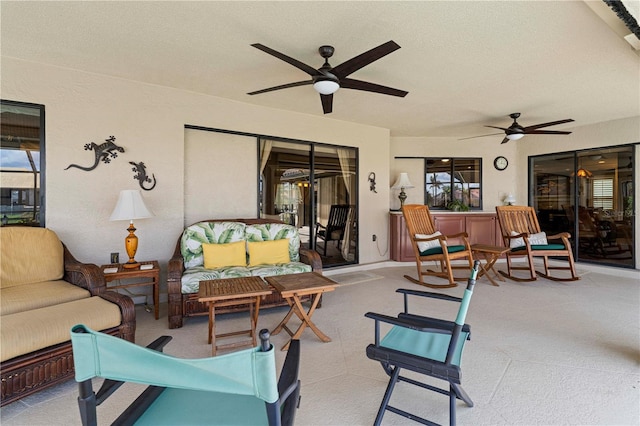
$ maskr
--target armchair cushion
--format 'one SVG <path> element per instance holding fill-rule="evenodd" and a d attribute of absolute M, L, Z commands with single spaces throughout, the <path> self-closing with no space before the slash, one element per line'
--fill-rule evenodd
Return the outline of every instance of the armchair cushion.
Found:
<path fill-rule="evenodd" d="M 203 266 L 197 266 L 186 269 L 183 273 L 181 280 L 182 294 L 197 293 L 199 289 L 199 282 L 205 280 L 209 280 L 227 278 L 235 278 L 252 276 L 246 266 L 239 266 L 225 267 L 213 269 L 207 269 Z"/>
<path fill-rule="evenodd" d="M 122 320 L 119 306 L 98 296 L 87 298 L 3 316 L 0 331 L 0 357 L 3 361 L 47 347 L 69 341 L 69 328 L 81 321 L 93 328 L 103 330 L 119 326 Z"/>
<path fill-rule="evenodd" d="M 266 265 L 272 265 L 276 264 L 287 263 L 290 261 L 289 248 L 289 243 L 288 239 L 277 239 L 279 240 L 265 241 L 251 241 L 247 243 L 249 255 L 249 266 Z"/>
<path fill-rule="evenodd" d="M 282 263 L 267 265 L 250 266 L 248 269 L 251 275 L 265 277 L 269 276 L 282 275 L 294 274 L 313 271 L 311 265 L 300 262 L 289 262 L 287 263 Z"/>
<path fill-rule="evenodd" d="M 0 300 L 0 316 L 8 315 L 16 313 L 72 301 L 92 297 L 89 291 L 80 287 L 61 280 L 55 280 L 21 285 L 2 289 Z"/>
<path fill-rule="evenodd" d="M 0 271 L 0 287 L 4 289 L 13 286 L 18 286 L 29 283 L 58 280 L 62 279 L 64 272 L 64 251 L 63 246 L 55 232 L 45 228 L 15 227 L 9 232 L 0 233 L 1 238 L 0 245 L 2 264 Z"/>

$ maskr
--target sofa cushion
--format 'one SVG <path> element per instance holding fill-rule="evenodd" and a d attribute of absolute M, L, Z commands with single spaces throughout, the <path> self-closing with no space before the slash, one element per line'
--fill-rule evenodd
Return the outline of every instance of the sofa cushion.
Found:
<path fill-rule="evenodd" d="M 31 310 L 91 297 L 90 292 L 84 288 L 74 285 L 62 280 L 57 280 L 26 284 L 7 288 L 0 289 L 0 315 L 2 316 Z"/>
<path fill-rule="evenodd" d="M 252 276 L 259 276 L 263 277 L 279 275 L 286 275 L 307 272 L 311 272 L 313 268 L 309 265 L 301 262 L 291 262 L 287 263 L 284 263 L 272 265 L 264 265 L 252 266 L 248 268 Z"/>
<path fill-rule="evenodd" d="M 217 244 L 205 243 L 202 244 L 204 260 L 204 267 L 208 269 L 213 269 L 221 267 L 238 266 L 246 266 L 246 245 L 245 241 L 237 241 L 239 242 Z"/>
<path fill-rule="evenodd" d="M 280 240 L 251 242 L 247 242 L 249 257 L 249 266 L 282 264 L 282 263 L 289 263 L 289 243 L 288 239 L 278 239 Z"/>
<path fill-rule="evenodd" d="M 63 246 L 55 232 L 45 228 L 29 227 L 1 227 L 0 232 L 0 288 L 6 288 L 31 283 L 58 280 L 62 278 L 64 273 L 64 251 Z"/>
<path fill-rule="evenodd" d="M 290 225 L 275 223 L 269 223 L 265 224 L 256 224 L 246 226 L 246 238 L 248 242 L 269 241 L 283 239 L 289 239 L 289 256 L 291 262 L 299 262 L 299 253 L 300 239 L 298 231 L 296 227 Z"/>
<path fill-rule="evenodd" d="M 0 331 L 0 360 L 3 361 L 70 340 L 70 330 L 72 326 L 81 323 L 95 330 L 102 330 L 119 326 L 121 322 L 121 315 L 119 306 L 109 302 L 99 297 L 95 296 L 43 308 L 3 316 Z"/>
<path fill-rule="evenodd" d="M 181 253 L 184 260 L 184 265 L 185 269 L 204 265 L 204 260 L 202 248 L 202 243 L 229 243 L 241 241 L 245 239 L 245 232 L 246 224 L 239 222 L 200 222 L 185 229 L 181 238 Z"/>
<path fill-rule="evenodd" d="M 202 266 L 196 266 L 185 270 L 181 279 L 181 292 L 184 294 L 197 293 L 199 289 L 199 282 L 205 280 L 228 278 L 247 277 L 252 275 L 247 267 L 227 267 L 212 269 L 207 269 Z"/>

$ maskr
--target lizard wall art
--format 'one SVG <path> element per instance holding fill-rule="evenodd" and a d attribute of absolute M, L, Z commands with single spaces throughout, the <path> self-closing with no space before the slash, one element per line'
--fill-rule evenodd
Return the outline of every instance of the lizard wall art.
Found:
<path fill-rule="evenodd" d="M 146 167 L 143 162 L 138 163 L 132 162 L 128 162 L 133 166 L 132 171 L 136 172 L 133 178 L 139 181 L 141 188 L 148 191 L 152 190 L 156 185 L 156 179 L 154 174 L 152 174 L 152 179 L 148 176 L 146 171 Z M 144 183 L 150 183 L 153 182 L 153 184 L 148 188 L 144 186 Z"/>
<path fill-rule="evenodd" d="M 92 166 L 85 167 L 75 164 L 71 164 L 63 170 L 66 170 L 73 167 L 86 171 L 90 171 L 94 169 L 99 165 L 100 161 L 104 162 L 106 164 L 110 163 L 112 158 L 116 158 L 118 156 L 118 152 L 123 153 L 125 152 L 124 148 L 116 145 L 114 136 L 111 136 L 105 140 L 105 142 L 99 145 L 93 142 L 84 145 L 84 150 L 94 151 L 95 162 Z"/>

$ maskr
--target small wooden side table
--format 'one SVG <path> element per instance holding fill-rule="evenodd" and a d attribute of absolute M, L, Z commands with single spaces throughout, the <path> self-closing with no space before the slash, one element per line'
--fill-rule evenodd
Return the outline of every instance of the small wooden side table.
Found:
<path fill-rule="evenodd" d="M 151 261 L 140 262 L 140 266 L 132 269 L 125 269 L 122 264 L 110 264 L 101 266 L 101 270 L 105 278 L 107 284 L 116 280 L 120 283 L 113 285 L 107 285 L 107 289 L 115 289 L 136 287 L 153 285 L 154 312 L 156 321 L 159 317 L 159 281 L 160 267 L 158 261 L 153 260 Z M 121 283 L 122 279 L 146 278 L 150 280 L 140 282 L 128 283 Z M 110 270 L 115 270 L 115 272 L 110 272 Z M 147 266 L 142 265 L 151 265 L 151 267 Z"/>
<path fill-rule="evenodd" d="M 209 307 L 209 318 L 208 343 L 212 345 L 212 355 L 215 356 L 218 349 L 223 349 L 241 347 L 257 344 L 255 331 L 258 319 L 260 302 L 263 297 L 273 292 L 260 277 L 253 277 L 230 278 L 200 281 L 199 285 L 198 300 L 202 302 L 207 302 Z M 250 309 L 251 329 L 215 335 L 215 308 L 237 304 L 248 304 Z M 230 337 L 249 333 L 251 340 L 220 345 L 216 345 L 216 338 Z"/>
<path fill-rule="evenodd" d="M 505 281 L 500 274 L 496 272 L 493 266 L 500 257 L 510 250 L 510 247 L 488 245 L 484 244 L 474 244 L 470 246 L 474 256 L 474 259 L 477 255 L 478 257 L 482 256 L 485 260 L 485 264 L 480 263 L 481 269 L 478 275 L 478 278 L 486 276 L 493 286 L 500 286 L 490 275 L 489 270 L 501 281 Z"/>
<path fill-rule="evenodd" d="M 324 342 L 330 342 L 331 338 L 324 334 L 311 320 L 313 314 L 323 293 L 333 291 L 338 284 L 332 280 L 316 272 L 284 275 L 265 277 L 266 281 L 275 288 L 286 301 L 291 308 L 285 317 L 273 331 L 271 335 L 277 335 L 283 328 L 291 337 L 291 339 L 298 339 L 307 326 Z M 292 332 L 286 325 L 294 313 L 302 322 L 296 331 Z M 312 298 L 311 306 L 306 313 L 301 303 L 300 296 L 310 295 Z M 282 348 L 282 350 L 287 350 L 290 344 L 290 340 Z"/>

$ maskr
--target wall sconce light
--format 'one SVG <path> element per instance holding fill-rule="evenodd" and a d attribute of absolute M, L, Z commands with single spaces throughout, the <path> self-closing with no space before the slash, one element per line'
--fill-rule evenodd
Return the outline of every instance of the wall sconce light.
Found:
<path fill-rule="evenodd" d="M 509 194 L 505 197 L 504 202 L 505 204 L 510 206 L 515 204 L 516 200 L 513 194 Z"/>
<path fill-rule="evenodd" d="M 411 188 L 415 187 L 411 183 L 408 177 L 408 173 L 402 172 L 399 176 L 394 184 L 391 188 L 394 189 L 400 189 L 400 193 L 398 197 L 400 199 L 401 209 L 407 197 L 406 193 L 404 191 L 405 188 Z"/>

